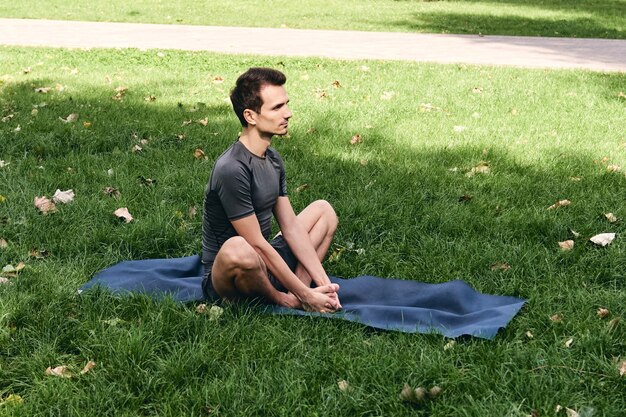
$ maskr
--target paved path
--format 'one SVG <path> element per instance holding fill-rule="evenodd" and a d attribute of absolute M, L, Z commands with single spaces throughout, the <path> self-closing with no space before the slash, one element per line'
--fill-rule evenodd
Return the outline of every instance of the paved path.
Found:
<path fill-rule="evenodd" d="M 94 47 L 112 48 L 125 47 L 156 49 L 201 50 L 233 54 L 237 53 L 282 56 L 311 56 L 346 59 L 373 59 L 516 66 L 523 67 L 556 68 L 574 68 L 598 71 L 615 71 L 626 72 L 626 40 L 616 40 L 526 37 L 428 34 L 315 30 L 223 27 L 151 24 L 111 23 L 18 19 L 0 19 L 0 44 L 9 45 L 89 48 Z"/>

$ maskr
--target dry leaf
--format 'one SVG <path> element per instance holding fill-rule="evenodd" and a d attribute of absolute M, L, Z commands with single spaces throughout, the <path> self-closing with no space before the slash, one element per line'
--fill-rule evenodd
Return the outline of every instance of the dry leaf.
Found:
<path fill-rule="evenodd" d="M 608 326 L 611 331 L 613 330 L 619 325 L 620 321 L 620 317 L 616 317 L 614 318 L 608 322 Z"/>
<path fill-rule="evenodd" d="M 303 184 L 299 186 L 295 189 L 296 194 L 297 193 L 307 190 L 310 187 L 309 184 Z"/>
<path fill-rule="evenodd" d="M 564 345 L 566 348 L 570 348 L 574 341 L 574 339 L 572 338 L 568 339 L 564 344 Z"/>
<path fill-rule="evenodd" d="M 315 93 L 318 99 L 323 99 L 328 97 L 326 90 L 322 89 L 317 89 L 316 88 Z"/>
<path fill-rule="evenodd" d="M 361 166 L 366 166 L 367 164 L 367 160 L 363 159 L 362 158 L 359 162 Z"/>
<path fill-rule="evenodd" d="M 56 207 L 54 203 L 46 197 L 44 196 L 40 196 L 42 197 L 35 197 L 34 200 L 34 205 L 42 214 L 46 215 L 49 213 L 56 212 Z"/>
<path fill-rule="evenodd" d="M 555 209 L 563 207 L 568 206 L 571 204 L 571 201 L 564 199 L 565 200 L 560 200 L 556 202 L 547 208 L 549 210 Z"/>
<path fill-rule="evenodd" d="M 9 165 L 10 163 L 3 161 L 5 160 L 0 160 L 0 168 L 3 168 Z"/>
<path fill-rule="evenodd" d="M 31 249 L 28 254 L 29 256 L 30 257 L 38 259 L 43 259 L 49 256 L 49 253 L 45 250 Z"/>
<path fill-rule="evenodd" d="M 364 72 L 365 72 L 369 71 L 369 67 L 364 65 L 361 65 L 359 69 Z"/>
<path fill-rule="evenodd" d="M 217 75 L 219 76 L 215 76 L 213 80 L 214 83 L 219 84 L 224 82 L 224 80 L 221 76 Z"/>
<path fill-rule="evenodd" d="M 466 126 L 458 125 L 457 125 L 453 127 L 453 131 L 457 133 L 460 133 L 466 130 L 467 128 Z"/>
<path fill-rule="evenodd" d="M 197 210 L 196 206 L 190 206 L 188 210 L 188 217 L 192 219 L 196 217 L 197 215 Z"/>
<path fill-rule="evenodd" d="M 557 413 L 557 414 L 564 408 L 560 405 L 557 405 L 555 408 L 555 413 Z"/>
<path fill-rule="evenodd" d="M 533 337 L 535 336 L 531 333 L 533 332 L 527 331 L 525 334 L 526 338 L 531 339 L 535 338 Z"/>
<path fill-rule="evenodd" d="M 8 243 L 4 238 L 0 238 L 0 249 L 4 249 L 8 247 Z"/>
<path fill-rule="evenodd" d="M 473 93 L 482 93 L 483 91 L 484 90 L 480 87 L 474 87 L 472 90 Z"/>
<path fill-rule="evenodd" d="M 205 154 L 203 150 L 199 148 L 196 148 L 194 152 L 194 157 L 197 159 L 201 159 L 205 158 Z"/>
<path fill-rule="evenodd" d="M 617 217 L 612 213 L 608 213 L 604 214 L 605 218 L 611 223 L 614 223 L 618 221 Z"/>
<path fill-rule="evenodd" d="M 568 251 L 573 249 L 575 242 L 572 240 L 565 240 L 567 241 L 558 242 L 559 247 L 564 251 Z"/>
<path fill-rule="evenodd" d="M 52 89 L 49 87 L 38 87 L 40 88 L 35 88 L 34 91 L 38 93 L 46 94 Z"/>
<path fill-rule="evenodd" d="M 195 311 L 200 314 L 203 314 L 207 312 L 207 305 L 204 303 L 200 303 L 202 304 L 197 305 Z"/>
<path fill-rule="evenodd" d="M 456 341 L 454 340 L 450 340 L 444 345 L 443 350 L 446 351 L 451 349 L 456 345 Z"/>
<path fill-rule="evenodd" d="M 459 197 L 458 202 L 463 203 L 464 203 L 468 202 L 472 200 L 473 196 L 465 194 Z"/>
<path fill-rule="evenodd" d="M 3 284 L 9 285 L 13 284 L 12 283 L 9 279 L 4 277 L 0 277 L 0 285 L 5 285 Z"/>
<path fill-rule="evenodd" d="M 17 133 L 21 131 L 21 125 L 18 125 L 13 131 Z"/>
<path fill-rule="evenodd" d="M 624 361 L 622 361 L 618 366 L 620 376 L 626 376 L 626 360 Z"/>
<path fill-rule="evenodd" d="M 466 173 L 466 177 L 472 177 L 477 174 L 490 174 L 490 168 L 487 162 L 485 161 L 480 161 L 479 163 L 468 172 Z"/>
<path fill-rule="evenodd" d="M 21 261 L 18 265 L 14 267 L 13 265 L 9 264 L 3 267 L 2 269 L 2 273 L 15 277 L 19 272 L 25 268 L 25 264 Z"/>
<path fill-rule="evenodd" d="M 491 265 L 490 264 L 490 269 L 493 271 L 506 271 L 510 269 L 511 268 L 510 264 L 509 264 L 505 262 L 498 262 Z"/>
<path fill-rule="evenodd" d="M 120 193 L 117 189 L 113 187 L 108 186 L 104 188 L 102 192 L 106 195 L 117 199 L 118 198 L 120 197 Z"/>
<path fill-rule="evenodd" d="M 428 394 L 431 399 L 435 399 L 437 397 L 441 394 L 443 390 L 441 387 L 437 386 L 433 386 L 429 391 Z"/>
<path fill-rule="evenodd" d="M 615 233 L 603 233 L 594 236 L 590 238 L 590 241 L 597 245 L 604 247 L 610 244 L 611 244 L 615 237 Z"/>
<path fill-rule="evenodd" d="M 391 91 L 384 91 L 380 97 L 381 100 L 390 100 L 395 96 L 395 92 Z"/>
<path fill-rule="evenodd" d="M 70 378 L 74 375 L 70 372 L 67 366 L 58 366 L 54 368 L 48 367 L 45 372 L 46 375 L 51 376 L 66 378 Z"/>
<path fill-rule="evenodd" d="M 416 400 L 415 393 L 413 389 L 407 384 L 405 383 L 401 392 L 399 396 L 400 400 L 410 402 L 415 402 Z"/>
<path fill-rule="evenodd" d="M 193 120 L 191 119 L 187 120 L 185 120 L 182 122 L 182 126 L 186 126 L 192 124 L 193 122 Z"/>
<path fill-rule="evenodd" d="M 572 229 L 570 229 L 570 231 L 573 237 L 577 238 L 580 237 L 580 233 L 579 233 Z"/>
<path fill-rule="evenodd" d="M 577 182 L 581 181 L 581 177 L 576 176 L 572 176 L 571 178 L 570 176 L 570 180 L 573 182 Z"/>
<path fill-rule="evenodd" d="M 141 185 L 144 186 L 155 186 L 157 182 L 157 180 L 155 179 L 147 178 L 143 176 L 140 176 L 137 178 Z"/>
<path fill-rule="evenodd" d="M 579 417 L 579 413 L 576 411 L 572 409 L 568 408 L 565 408 L 567 417 Z"/>
<path fill-rule="evenodd" d="M 597 313 L 597 314 L 600 318 L 604 318 L 608 316 L 610 313 L 610 311 L 608 309 L 604 308 L 598 308 Z"/>
<path fill-rule="evenodd" d="M 88 121 L 84 121 L 83 123 L 83 127 L 85 128 L 89 128 L 92 124 L 92 123 Z"/>
<path fill-rule="evenodd" d="M 126 207 L 122 208 L 120 208 L 116 210 L 115 210 L 113 214 L 117 217 L 121 219 L 126 223 L 130 223 L 133 219 L 132 215 L 131 215 Z"/>
<path fill-rule="evenodd" d="M 215 305 L 214 305 L 212 306 L 211 306 L 208 312 L 209 320 L 211 321 L 215 321 L 219 319 L 222 316 L 223 312 L 223 308 Z"/>
<path fill-rule="evenodd" d="M 32 69 L 31 67 L 27 67 L 22 70 L 22 71 L 24 74 L 28 74 L 31 73 Z"/>
<path fill-rule="evenodd" d="M 414 390 L 414 394 L 415 400 L 419 402 L 423 402 L 429 394 L 430 393 L 423 388 L 424 387 L 419 387 Z"/>
<path fill-rule="evenodd" d="M 11 394 L 4 398 L 0 399 L 0 406 L 6 405 L 9 406 L 15 406 L 21 404 L 23 404 L 24 400 L 23 399 L 20 395 L 16 394 Z"/>
<path fill-rule="evenodd" d="M 72 189 L 66 190 L 67 191 L 62 191 L 59 189 L 57 189 L 53 197 L 53 202 L 58 203 L 66 204 L 74 200 L 75 195 Z"/>
<path fill-rule="evenodd" d="M 143 151 L 143 149 L 142 147 L 138 145 L 134 145 L 131 150 L 134 153 L 139 153 Z"/>
<path fill-rule="evenodd" d="M 562 320 L 562 316 L 559 314 L 555 314 L 551 316 L 550 319 L 553 322 L 561 322 Z"/>
<path fill-rule="evenodd" d="M 332 83 L 333 87 L 338 88 L 342 87 L 341 86 L 340 81 L 336 80 Z"/>
<path fill-rule="evenodd" d="M 9 115 L 2 117 L 1 121 L 4 123 L 8 122 L 9 121 L 15 117 L 15 114 L 9 114 Z"/>
<path fill-rule="evenodd" d="M 73 113 L 64 118 L 59 117 L 59 119 L 65 123 L 72 123 L 77 121 L 79 117 L 79 114 L 75 113 Z"/>
<path fill-rule="evenodd" d="M 116 94 L 114 96 L 110 97 L 115 100 L 122 100 L 128 90 L 128 87 L 123 86 L 119 86 L 115 88 L 115 90 Z"/>
<path fill-rule="evenodd" d="M 146 96 L 145 95 L 144 100 L 148 102 L 152 102 L 156 100 L 156 96 L 152 95 L 148 95 L 150 96 Z"/>
<path fill-rule="evenodd" d="M 340 391 L 345 392 L 350 389 L 350 387 L 349 383 L 345 380 L 342 380 L 337 382 L 338 387 Z"/>
<path fill-rule="evenodd" d="M 617 165 L 608 165 L 607 167 L 607 171 L 612 172 L 620 172 L 621 170 L 621 168 Z"/>
<path fill-rule="evenodd" d="M 81 371 L 80 374 L 85 374 L 95 367 L 96 363 L 93 361 L 88 361 L 87 363 Z"/>
<path fill-rule="evenodd" d="M 351 138 L 350 143 L 352 145 L 358 144 L 362 142 L 362 138 L 360 134 L 356 134 Z"/>
<path fill-rule="evenodd" d="M 58 83 L 55 85 L 55 89 L 60 92 L 64 91 L 66 87 L 63 85 Z"/>
<path fill-rule="evenodd" d="M 199 124 L 206 127 L 208 124 L 208 117 L 203 118 L 205 119 L 200 119 L 196 121 Z"/>

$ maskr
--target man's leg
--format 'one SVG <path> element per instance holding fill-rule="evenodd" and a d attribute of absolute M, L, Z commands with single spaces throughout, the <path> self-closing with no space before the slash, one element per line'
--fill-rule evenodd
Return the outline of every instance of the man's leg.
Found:
<path fill-rule="evenodd" d="M 330 246 L 338 224 L 338 218 L 332 206 L 326 200 L 316 200 L 299 213 L 297 218 L 308 233 L 310 239 L 320 261 L 323 261 Z M 302 265 L 298 263 L 295 273 L 305 284 L 310 286 L 312 279 Z"/>
<path fill-rule="evenodd" d="M 261 258 L 251 246 L 242 237 L 236 236 L 229 239 L 223 244 L 214 261 L 211 276 L 213 287 L 221 298 L 232 301 L 236 301 L 251 297 L 262 297 L 271 302 L 280 305 L 291 305 L 295 307 L 300 303 L 293 295 L 283 293 L 275 289 L 268 279 L 266 266 Z"/>

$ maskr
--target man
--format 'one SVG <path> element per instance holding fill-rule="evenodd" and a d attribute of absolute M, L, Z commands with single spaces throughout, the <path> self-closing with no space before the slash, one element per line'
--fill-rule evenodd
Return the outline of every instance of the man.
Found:
<path fill-rule="evenodd" d="M 296 216 L 287 195 L 285 172 L 280 155 L 270 146 L 273 137 L 286 135 L 292 114 L 288 106 L 288 97 L 284 85 L 286 78 L 282 72 L 268 68 L 251 68 L 238 78 L 230 97 L 234 110 L 242 125 L 242 135 L 216 161 L 205 191 L 203 226 L 203 261 L 205 268 L 203 291 L 208 298 L 235 301 L 259 296 L 267 301 L 282 306 L 320 312 L 333 312 L 342 308 L 337 294 L 340 286 L 331 283 L 321 264 L 332 240 L 338 221 L 333 208 L 325 201 L 315 201 Z M 271 231 L 272 213 L 282 230 L 271 242 L 267 240 Z"/>

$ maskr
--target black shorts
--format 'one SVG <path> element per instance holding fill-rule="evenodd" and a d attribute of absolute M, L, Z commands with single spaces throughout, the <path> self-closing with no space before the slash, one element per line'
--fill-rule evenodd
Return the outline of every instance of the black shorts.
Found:
<path fill-rule="evenodd" d="M 293 273 L 297 267 L 298 261 L 281 234 L 274 238 L 270 243 L 289 267 Z M 220 299 L 219 295 L 215 291 L 212 284 L 211 275 L 212 264 L 211 267 L 205 267 L 205 274 L 202 283 L 202 287 L 205 298 L 209 301 L 216 301 Z M 269 271 L 267 271 L 269 280 L 274 287 L 279 291 L 283 292 L 287 292 L 287 289 L 282 285 L 278 279 L 272 275 Z"/>

